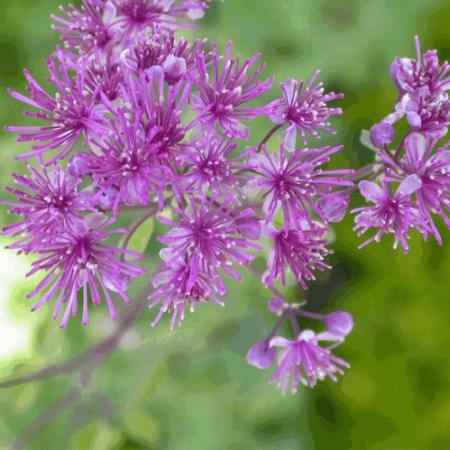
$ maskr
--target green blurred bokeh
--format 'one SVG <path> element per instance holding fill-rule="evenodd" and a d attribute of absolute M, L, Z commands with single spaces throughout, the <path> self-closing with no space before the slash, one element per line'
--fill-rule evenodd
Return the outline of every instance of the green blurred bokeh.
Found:
<path fill-rule="evenodd" d="M 352 363 L 352 369 L 335 384 L 327 380 L 314 390 L 301 390 L 298 395 L 283 397 L 267 382 L 269 375 L 246 365 L 246 349 L 272 327 L 272 318 L 265 307 L 270 295 L 249 277 L 243 284 L 229 283 L 227 308 L 201 307 L 177 330 L 169 334 L 165 320 L 155 330 L 149 326 L 153 312 L 144 311 L 137 326 L 125 336 L 115 354 L 96 372 L 83 392 L 43 430 L 33 433 L 37 418 L 81 381 L 79 374 L 61 375 L 54 378 L 0 391 L 0 449 L 9 449 L 22 433 L 33 435 L 23 447 L 32 450 L 141 450 L 450 450 L 450 317 L 448 276 L 450 269 L 450 234 L 443 230 L 446 245 L 440 247 L 433 242 L 424 243 L 415 235 L 408 255 L 393 250 L 389 240 L 359 252 L 350 217 L 336 228 L 334 270 L 324 274 L 305 296 L 311 308 L 324 311 L 342 307 L 352 312 L 356 320 L 355 331 L 337 353 Z M 214 3 L 196 34 L 218 41 L 222 46 L 231 38 L 238 53 L 245 56 L 262 51 L 268 74 L 274 74 L 279 82 L 288 77 L 307 78 L 319 67 L 328 87 L 345 93 L 343 118 L 334 122 L 340 133 L 330 141 L 345 144 L 343 155 L 337 161 L 340 166 L 361 166 L 373 157 L 359 142 L 360 129 L 368 127 L 387 113 L 396 97 L 389 75 L 389 65 L 395 56 L 414 55 L 413 35 L 419 34 L 425 48 L 437 48 L 443 60 L 450 58 L 450 2 L 446 0 L 228 0 Z M 45 75 L 44 61 L 58 40 L 50 26 L 49 14 L 56 11 L 60 0 L 2 0 L 0 18 L 0 124 L 20 124 L 22 106 L 6 95 L 7 86 L 23 90 L 22 67 L 26 67 L 41 80 Z M 98 309 L 89 327 L 83 330 L 75 320 L 64 333 L 50 318 L 50 308 L 31 315 L 25 294 L 33 281 L 17 283 L 9 296 L 0 300 L 19 323 L 33 330 L 30 351 L 0 360 L 1 378 L 27 373 L 49 363 L 64 361 L 100 339 L 110 331 L 105 310 Z M 2 132 L 0 142 L 2 158 L 1 183 L 10 183 L 10 172 L 24 168 L 11 157 L 22 149 L 13 138 Z M 158 247 L 153 237 L 147 252 L 149 266 L 155 266 Z M 305 295 L 293 288 L 287 294 L 293 300 Z M 260 136 L 267 124 L 261 121 L 254 133 Z M 0 267 L 0 280 L 4 280 L 7 268 Z M 2 224 L 10 220 L 1 209 Z M 2 332 L 2 346 L 9 338 Z M 16 264 L 18 259 L 11 254 L 8 258 Z"/>

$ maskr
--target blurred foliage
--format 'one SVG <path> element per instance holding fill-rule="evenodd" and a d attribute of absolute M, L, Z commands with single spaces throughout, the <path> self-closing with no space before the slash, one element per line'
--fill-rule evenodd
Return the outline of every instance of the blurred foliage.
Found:
<path fill-rule="evenodd" d="M 248 366 L 244 358 L 248 347 L 271 328 L 272 319 L 265 307 L 270 295 L 249 277 L 243 284 L 230 283 L 226 309 L 211 306 L 199 307 L 180 328 L 170 334 L 165 321 L 153 330 L 150 326 L 152 312 L 144 311 L 137 326 L 123 337 L 119 348 L 86 384 L 80 383 L 80 375 L 60 375 L 47 380 L 0 391 L 0 449 L 9 449 L 17 436 L 29 434 L 26 450 L 144 450 L 265 450 L 450 450 L 450 378 L 448 285 L 450 233 L 442 231 L 447 244 L 440 248 L 435 242 L 424 243 L 415 235 L 408 256 L 394 250 L 387 241 L 358 252 L 350 217 L 336 228 L 334 270 L 322 275 L 305 295 L 293 287 L 288 294 L 293 300 L 305 296 L 314 310 L 344 308 L 355 314 L 356 329 L 338 353 L 352 363 L 352 369 L 336 384 L 326 381 L 313 391 L 301 390 L 297 396 L 282 397 L 267 381 L 269 375 Z M 214 3 L 197 33 L 223 44 L 232 39 L 238 52 L 246 56 L 261 51 L 267 64 L 267 73 L 276 75 L 278 82 L 287 77 L 307 78 L 319 67 L 328 86 L 346 94 L 338 135 L 330 140 L 347 146 L 337 162 L 340 166 L 361 166 L 373 156 L 359 144 L 360 131 L 386 115 L 396 97 L 389 76 L 389 66 L 394 56 L 414 54 L 413 35 L 419 33 L 425 48 L 437 48 L 444 59 L 450 57 L 450 2 L 444 0 L 228 0 Z M 44 62 L 58 38 L 49 28 L 49 14 L 56 11 L 59 1 L 2 0 L 0 22 L 0 125 L 21 123 L 21 106 L 6 95 L 6 86 L 23 89 L 22 67 L 28 67 L 39 80 L 45 76 Z M 65 361 L 112 331 L 104 310 L 95 311 L 88 329 L 73 321 L 64 334 L 50 318 L 50 308 L 31 315 L 24 295 L 31 282 L 27 281 L 16 288 L 9 298 L 1 299 L 20 321 L 33 329 L 33 347 L 28 356 L 16 356 L 0 362 L 2 378 L 27 373 L 48 363 Z M 20 150 L 9 135 L 0 134 L 2 153 L 1 183 L 10 183 L 10 171 L 23 169 L 12 157 Z M 75 386 L 84 386 L 66 408 L 59 410 L 44 430 L 36 430 L 40 415 L 64 397 Z M 156 229 L 147 252 L 149 267 L 157 267 Z M 268 125 L 262 120 L 253 134 L 255 142 Z M 2 224 L 7 219 L 2 209 Z"/>

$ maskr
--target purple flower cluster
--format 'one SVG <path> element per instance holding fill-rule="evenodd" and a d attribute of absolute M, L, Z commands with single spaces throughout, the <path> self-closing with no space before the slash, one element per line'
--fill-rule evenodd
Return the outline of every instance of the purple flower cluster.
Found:
<path fill-rule="evenodd" d="M 442 140 L 450 123 L 450 65 L 439 63 L 436 51 L 422 54 L 417 40 L 418 59 L 396 59 L 391 71 L 400 98 L 389 115 L 370 130 L 366 144 L 377 151 L 376 163 L 357 172 L 328 165 L 343 146 L 319 144 L 321 134 L 335 134 L 330 121 L 343 111 L 333 103 L 344 95 L 326 90 L 316 70 L 310 81 L 287 79 L 271 101 L 264 100 L 272 89 L 273 77 L 265 76 L 260 54 L 243 59 L 236 55 L 231 41 L 222 49 L 206 40 L 188 41 L 178 36 L 177 29 L 189 27 L 206 12 L 209 2 L 198 0 L 83 0 L 81 6 L 64 7 L 52 19 L 63 44 L 49 57 L 47 84 L 39 82 L 26 70 L 27 94 L 11 90 L 10 95 L 27 106 L 28 125 L 6 127 L 30 148 L 16 158 L 26 161 L 27 175 L 13 174 L 15 186 L 7 189 L 8 198 L 1 201 L 19 219 L 2 230 L 11 239 L 10 248 L 36 257 L 29 275 L 38 274 L 42 277 L 28 297 L 36 299 L 33 311 L 50 302 L 63 328 L 72 316 L 80 315 L 82 324 L 87 325 L 91 308 L 104 302 L 112 319 L 117 316 L 117 303 L 131 304 L 131 283 L 147 271 L 133 262 L 144 257 L 128 248 L 135 231 L 153 216 L 159 221 L 160 267 L 150 280 L 154 289 L 146 293 L 150 308 L 158 308 L 151 324 L 155 325 L 168 314 L 171 328 L 182 323 L 186 311 L 209 302 L 224 306 L 229 279 L 240 281 L 246 271 L 254 273 L 253 260 L 258 256 L 266 257 L 266 271 L 256 273 L 262 284 L 278 296 L 269 302 L 269 310 L 279 317 L 273 331 L 249 350 L 248 361 L 261 370 L 276 366 L 271 380 L 284 391 L 296 391 L 299 383 L 313 386 L 326 376 L 334 380 L 349 364 L 331 353 L 353 329 L 352 315 L 341 310 L 324 315 L 304 310 L 303 305 L 288 304 L 278 290 L 293 281 L 306 290 L 319 272 L 329 269 L 331 225 L 344 219 L 356 181 L 369 205 L 354 209 L 359 234 L 374 231 L 363 245 L 393 233 L 395 244 L 407 250 L 411 228 L 442 241 L 434 221 L 437 215 L 450 227 L 450 149 Z M 253 119 L 264 117 L 270 128 L 257 147 L 249 145 Z M 410 129 L 396 144 L 395 124 L 405 117 Z M 314 319 L 325 327 L 318 331 L 300 327 L 299 318 Z M 278 334 L 286 319 L 293 326 L 292 340 Z M 129 211 L 141 217 L 130 224 Z"/>
<path fill-rule="evenodd" d="M 438 242 L 442 244 L 442 239 L 435 222 L 436 215 L 450 228 L 450 153 L 447 135 L 450 122 L 450 65 L 446 62 L 440 64 L 436 50 L 422 54 L 419 40 L 416 36 L 417 59 L 397 58 L 391 66 L 391 75 L 399 94 L 399 98 L 391 113 L 379 123 L 372 127 L 369 134 L 369 144 L 376 152 L 377 163 L 372 166 L 369 179 L 360 182 L 359 186 L 361 194 L 371 205 L 352 210 L 356 215 L 355 229 L 361 235 L 372 229 L 374 233 L 362 246 L 374 241 L 379 242 L 384 234 L 394 234 L 394 247 L 401 246 L 405 252 L 409 249 L 408 240 L 412 229 L 417 230 L 425 239 L 432 234 Z M 405 117 L 409 129 L 403 137 L 396 138 L 395 123 Z"/>

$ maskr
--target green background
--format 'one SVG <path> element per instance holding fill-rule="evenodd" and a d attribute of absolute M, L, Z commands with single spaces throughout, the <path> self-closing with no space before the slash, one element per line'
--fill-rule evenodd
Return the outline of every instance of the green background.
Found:
<path fill-rule="evenodd" d="M 32 432 L 39 417 L 81 380 L 79 374 L 60 375 L 52 379 L 0 391 L 0 448 L 9 449 L 22 433 L 34 434 L 23 447 L 32 450 L 139 450 L 450 450 L 450 319 L 448 275 L 450 270 L 449 232 L 443 229 L 444 247 L 412 237 L 410 254 L 394 251 L 390 239 L 359 252 L 350 217 L 336 227 L 335 253 L 331 259 L 335 270 L 324 273 L 305 295 L 293 287 L 286 293 L 292 300 L 308 298 L 311 309 L 325 311 L 341 307 L 352 312 L 356 322 L 354 331 L 337 353 L 352 363 L 352 369 L 335 384 L 327 380 L 311 391 L 302 388 L 297 395 L 284 397 L 267 382 L 269 374 L 248 366 L 244 357 L 249 346 L 270 330 L 273 320 L 265 307 L 270 295 L 248 275 L 241 285 L 230 282 L 226 309 L 206 305 L 187 317 L 182 328 L 170 333 L 165 320 L 155 330 L 149 326 L 154 312 L 145 310 L 133 331 L 128 334 L 112 357 L 96 372 L 78 397 L 37 433 Z M 395 56 L 415 56 L 413 35 L 420 34 L 424 48 L 437 48 L 443 60 L 450 58 L 450 2 L 446 0 L 230 0 L 215 2 L 196 34 L 218 41 L 222 46 L 231 38 L 242 57 L 261 51 L 267 64 L 267 74 L 275 74 L 278 82 L 288 77 L 309 78 L 317 67 L 328 87 L 345 93 L 343 118 L 333 121 L 340 133 L 328 141 L 345 144 L 343 155 L 337 158 L 337 165 L 360 167 L 374 156 L 359 143 L 359 132 L 386 115 L 397 97 L 389 76 L 389 66 Z M 44 60 L 57 42 L 57 34 L 50 30 L 49 14 L 56 11 L 59 1 L 2 0 L 0 18 L 0 124 L 20 124 L 22 106 L 6 95 L 6 86 L 23 89 L 22 67 L 28 67 L 39 80 L 45 76 Z M 17 322 L 33 331 L 28 351 L 0 360 L 1 379 L 26 373 L 52 362 L 60 362 L 72 357 L 107 334 L 110 328 L 104 308 L 95 313 L 89 327 L 83 330 L 76 320 L 63 333 L 50 318 L 50 307 L 31 315 L 25 294 L 34 284 L 32 280 L 16 283 L 9 296 L 0 300 Z M 10 171 L 24 168 L 11 157 L 22 148 L 9 136 L 1 131 L 1 184 L 10 183 Z M 158 247 L 153 237 L 147 250 L 148 266 L 155 267 Z M 255 141 L 267 129 L 268 123 L 261 120 L 253 131 Z M 1 224 L 10 220 L 2 207 Z M 11 252 L 6 259 L 17 264 L 17 258 Z M 0 281 L 4 278 L 7 266 L 0 267 Z"/>

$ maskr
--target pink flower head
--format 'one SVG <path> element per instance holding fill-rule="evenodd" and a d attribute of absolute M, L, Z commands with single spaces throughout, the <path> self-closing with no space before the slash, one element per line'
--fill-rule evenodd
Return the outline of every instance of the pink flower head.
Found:
<path fill-rule="evenodd" d="M 146 271 L 118 258 L 121 254 L 137 258 L 142 256 L 132 251 L 113 247 L 105 243 L 112 232 L 105 230 L 109 222 L 98 216 L 93 215 L 87 217 L 84 222 L 75 230 L 67 230 L 56 237 L 54 241 L 39 249 L 40 258 L 32 264 L 33 268 L 26 276 L 30 276 L 41 271 L 45 271 L 46 275 L 34 290 L 28 295 L 30 299 L 40 294 L 40 300 L 33 306 L 33 311 L 37 310 L 50 301 L 56 298 L 53 318 L 57 319 L 64 305 L 64 311 L 61 323 L 62 329 L 66 326 L 70 317 L 78 315 L 79 303 L 78 293 L 81 292 L 82 324 L 87 326 L 89 318 L 89 299 L 95 307 L 101 302 L 103 293 L 110 316 L 114 320 L 116 316 L 116 309 L 110 291 L 117 292 L 127 305 L 131 303 L 126 292 L 130 284 L 132 278 L 140 276 Z M 123 233 L 123 230 L 116 230 Z"/>
<path fill-rule="evenodd" d="M 391 74 L 395 83 L 401 94 L 412 93 L 421 88 L 426 86 L 433 95 L 450 89 L 450 66 L 446 61 L 440 65 L 437 50 L 428 51 L 423 54 L 421 48 L 419 37 L 417 35 L 415 39 L 417 55 L 417 59 L 405 58 L 397 58 L 391 66 Z"/>
<path fill-rule="evenodd" d="M 93 95 L 97 94 L 97 100 L 101 103 L 101 97 L 104 96 L 110 101 L 118 99 L 121 93 L 122 84 L 124 81 L 123 71 L 119 63 L 115 62 L 113 58 L 101 58 L 98 54 L 97 57 L 87 60 L 80 58 L 74 66 L 74 70 L 80 71 L 80 65 L 81 67 L 84 63 L 86 67 L 85 69 L 86 73 L 84 82 L 85 84 L 85 90 Z"/>
<path fill-rule="evenodd" d="M 172 263 L 164 265 L 163 270 L 152 279 L 155 290 L 147 297 L 150 301 L 149 307 L 152 308 L 160 304 L 159 312 L 153 321 L 152 326 L 156 325 L 165 313 L 171 313 L 170 325 L 172 329 L 176 324 L 180 324 L 184 319 L 186 307 L 193 308 L 196 304 L 213 300 L 220 305 L 224 305 L 220 297 L 224 295 L 225 289 L 219 277 L 212 277 L 201 269 L 198 264 L 190 260 L 179 259 Z"/>
<path fill-rule="evenodd" d="M 164 84 L 164 72 L 157 68 L 146 76 L 142 74 L 136 79 L 130 76 L 127 80 L 126 87 L 122 93 L 128 109 L 127 114 L 133 115 L 139 118 L 146 134 L 145 138 L 148 149 L 153 154 L 153 158 L 163 164 L 173 159 L 181 149 L 182 143 L 188 128 L 181 123 L 181 116 L 187 103 L 188 97 L 191 90 L 191 84 L 182 80 L 171 87 Z"/>
<path fill-rule="evenodd" d="M 414 130 L 424 132 L 435 135 L 439 137 L 446 133 L 450 122 L 450 100 L 447 93 L 440 93 L 436 95 L 432 95 L 428 87 L 422 87 L 412 94 L 406 94 L 398 104 L 396 108 L 396 112 L 388 116 L 388 120 L 392 120 L 391 117 L 396 119 L 406 115 L 408 123 Z"/>
<path fill-rule="evenodd" d="M 248 161 L 249 156 L 254 153 L 253 149 L 236 154 L 238 143 L 228 138 L 221 137 L 214 133 L 207 132 L 195 139 L 189 147 L 178 156 L 179 164 L 186 169 L 179 181 L 180 188 L 186 193 L 199 193 L 205 197 L 208 193 L 232 200 L 235 204 L 240 205 L 245 195 L 242 188 L 251 177 L 247 172 L 252 166 Z"/>
<path fill-rule="evenodd" d="M 278 125 L 288 124 L 289 126 L 285 133 L 284 145 L 290 151 L 296 150 L 296 136 L 298 132 L 303 139 L 305 146 L 307 142 L 307 134 L 315 138 L 319 138 L 319 132 L 322 131 L 333 134 L 336 132 L 329 127 L 329 118 L 333 116 L 342 114 L 341 108 L 332 107 L 328 107 L 327 103 L 343 98 L 343 94 L 339 94 L 332 92 L 324 94 L 323 82 L 317 82 L 320 71 L 316 71 L 311 80 L 305 87 L 305 82 L 292 79 L 287 80 L 281 84 L 282 97 L 269 105 L 270 117 L 273 122 Z"/>
<path fill-rule="evenodd" d="M 275 384 L 285 393 L 288 391 L 290 384 L 292 393 L 296 393 L 300 382 L 311 387 L 316 385 L 318 380 L 322 380 L 327 376 L 334 381 L 338 381 L 336 375 L 344 373 L 343 368 L 349 368 L 350 366 L 346 361 L 333 355 L 329 349 L 320 347 L 319 342 L 322 340 L 329 340 L 328 336 L 317 335 L 311 330 L 306 329 L 302 331 L 296 339 L 292 341 L 281 337 L 276 337 L 270 340 L 270 347 L 276 347 L 281 348 L 278 357 L 278 366 L 272 377 L 271 382 Z"/>
<path fill-rule="evenodd" d="M 153 194 L 162 199 L 162 191 L 167 183 L 166 179 L 167 175 L 165 171 L 154 164 L 151 153 L 146 150 L 142 131 L 138 122 L 128 123 L 125 118 L 118 113 L 118 120 L 111 123 L 111 131 L 100 145 L 101 154 L 91 154 L 89 168 L 96 183 L 100 188 L 97 195 L 101 196 L 111 189 L 115 189 L 117 193 L 113 207 L 116 212 L 121 204 L 132 206 L 139 205 L 148 205 L 153 200 Z"/>
<path fill-rule="evenodd" d="M 258 78 L 266 65 L 260 64 L 253 70 L 254 66 L 260 57 L 259 53 L 241 63 L 239 58 L 232 58 L 232 42 L 227 43 L 225 55 L 219 55 L 216 43 L 212 43 L 212 63 L 208 62 L 211 56 L 202 52 L 197 55 L 197 73 L 194 78 L 194 82 L 200 92 L 191 97 L 192 108 L 198 113 L 198 121 L 202 126 L 213 128 L 217 126 L 229 137 L 238 137 L 245 140 L 248 136 L 250 130 L 241 121 L 251 119 L 266 112 L 265 108 L 254 108 L 244 107 L 245 104 L 255 99 L 266 92 L 271 88 L 272 79 L 258 82 Z"/>
<path fill-rule="evenodd" d="M 202 17 L 204 12 L 209 6 L 206 2 L 199 0 L 109 0 L 109 3 L 115 7 L 115 16 L 111 21 L 112 26 L 119 28 L 127 43 L 140 32 L 148 28 L 162 27 L 167 29 L 171 29 L 179 27 L 191 28 L 196 26 L 187 19 L 198 19 Z"/>
<path fill-rule="evenodd" d="M 56 236 L 66 230 L 73 229 L 78 226 L 82 220 L 80 215 L 81 211 L 88 209 L 88 202 L 85 195 L 78 193 L 77 188 L 82 180 L 64 171 L 57 165 L 52 169 L 43 168 L 41 173 L 30 165 L 26 165 L 30 175 L 22 175 L 12 174 L 17 187 L 13 188 L 6 187 L 6 191 L 16 196 L 16 201 L 1 201 L 10 207 L 10 213 L 21 217 L 20 221 L 5 227 L 2 231 L 7 234 L 17 237 L 18 241 L 10 245 L 10 248 L 27 252 L 34 251 L 45 245 Z"/>
<path fill-rule="evenodd" d="M 111 7 L 106 5 L 102 0 L 82 0 L 82 6 L 79 8 L 72 4 L 67 8 L 63 6 L 60 7 L 62 17 L 55 15 L 50 16 L 56 22 L 51 28 L 61 33 L 61 38 L 64 42 L 65 47 L 72 51 L 85 54 L 108 50 L 117 40 L 117 35 L 108 23 L 107 17 Z"/>
<path fill-rule="evenodd" d="M 378 229 L 376 234 L 361 245 L 360 248 L 365 246 L 374 241 L 379 242 L 384 234 L 394 234 L 394 247 L 396 248 L 399 242 L 405 252 L 409 250 L 407 242 L 410 228 L 417 228 L 425 237 L 428 229 L 417 208 L 411 200 L 411 195 L 421 188 L 422 183 L 420 178 L 416 175 L 409 175 L 402 181 L 394 194 L 392 193 L 390 184 L 386 182 L 382 183 L 382 187 L 370 181 L 361 181 L 359 185 L 360 191 L 362 195 L 366 200 L 370 201 L 373 205 L 355 209 L 351 212 L 358 214 L 355 218 L 355 225 L 354 229 L 358 231 L 358 235 L 362 235 L 372 228 Z"/>
<path fill-rule="evenodd" d="M 180 115 L 186 100 L 186 90 L 182 84 L 171 86 L 165 93 L 163 73 L 156 71 L 149 80 L 142 74 L 137 81 L 129 77 L 127 90 L 122 91 L 126 101 L 126 107 L 115 106 L 104 98 L 103 100 L 111 113 L 111 118 L 108 123 L 109 133 L 100 135 L 95 141 L 95 146 L 92 152 L 90 168 L 94 181 L 105 190 L 114 186 L 119 192 L 115 207 L 121 202 L 128 205 L 148 205 L 154 193 L 162 202 L 164 189 L 173 179 L 173 159 L 185 134 L 185 130 L 180 123 Z"/>
<path fill-rule="evenodd" d="M 339 147 L 305 148 L 289 155 L 283 147 L 271 156 L 265 147 L 263 155 L 256 155 L 253 160 L 254 168 L 257 174 L 254 180 L 250 181 L 249 186 L 253 190 L 262 192 L 263 204 L 267 224 L 271 223 L 281 208 L 283 213 L 285 229 L 295 227 L 301 220 L 310 220 L 311 210 L 316 212 L 323 220 L 327 220 L 327 212 L 316 205 L 318 199 L 332 193 L 334 189 L 341 187 L 353 187 L 353 182 L 343 177 L 353 173 L 353 171 L 344 169 L 340 170 L 324 170 L 321 166 L 330 161 L 331 156 L 343 148 Z"/>
<path fill-rule="evenodd" d="M 307 289 L 306 281 L 315 280 L 314 270 L 318 270 L 322 271 L 330 268 L 330 266 L 324 262 L 324 258 L 332 252 L 326 247 L 327 241 L 324 236 L 328 229 L 317 223 L 304 222 L 297 228 L 290 230 L 279 230 L 272 227 L 266 230 L 268 235 L 273 241 L 273 247 L 269 256 L 267 266 L 267 270 L 264 274 L 262 280 L 266 286 L 272 285 L 277 279 L 281 278 L 282 284 L 285 285 L 287 278 L 287 271 L 290 270 L 304 289 Z"/>
<path fill-rule="evenodd" d="M 415 192 L 417 206 L 421 214 L 427 221 L 435 238 L 441 243 L 442 239 L 437 228 L 433 222 L 432 213 L 439 215 L 448 227 L 450 227 L 450 152 L 447 146 L 438 148 L 437 144 L 437 140 L 427 135 L 416 133 L 412 133 L 405 140 L 406 153 L 400 162 L 396 162 L 385 154 L 380 155 L 383 159 L 392 169 L 391 176 L 397 180 L 400 176 L 395 174 L 398 171 L 403 172 L 409 175 L 415 175 L 420 179 L 421 185 Z"/>
<path fill-rule="evenodd" d="M 197 265 L 209 276 L 219 277 L 219 268 L 227 274 L 235 278 L 240 279 L 239 271 L 232 264 L 243 265 L 249 265 L 255 256 L 253 251 L 261 247 L 242 235 L 239 225 L 240 218 L 248 218 L 247 211 L 235 212 L 226 208 L 227 201 L 222 205 L 217 205 L 213 202 L 203 201 L 198 205 L 196 199 L 191 198 L 188 207 L 183 210 L 179 209 L 176 211 L 179 217 L 176 222 L 163 218 L 159 219 L 165 223 L 174 227 L 169 232 L 158 239 L 168 247 L 162 253 L 167 264 L 171 265 L 179 259 L 187 257 L 190 263 Z"/>
<path fill-rule="evenodd" d="M 121 55 L 121 59 L 127 68 L 136 72 L 149 72 L 155 67 L 159 67 L 163 70 L 166 82 L 171 85 L 175 84 L 183 78 L 186 78 L 188 74 L 195 66 L 195 53 L 201 51 L 205 41 L 196 41 L 192 44 L 182 38 L 176 41 L 174 30 L 166 31 L 157 29 L 151 34 L 146 34 L 139 38 L 136 44 L 125 49 Z"/>
<path fill-rule="evenodd" d="M 47 124 L 38 126 L 8 126 L 6 131 L 19 132 L 19 142 L 37 142 L 30 153 L 21 155 L 20 159 L 41 155 L 45 151 L 62 148 L 50 162 L 66 158 L 76 146 L 81 136 L 88 140 L 93 133 L 104 129 L 104 108 L 97 104 L 99 87 L 93 92 L 87 91 L 85 85 L 86 67 L 82 64 L 80 72 L 72 77 L 71 68 L 72 64 L 67 60 L 62 51 L 58 50 L 48 61 L 50 76 L 49 80 L 56 90 L 54 95 L 47 93 L 32 77 L 27 70 L 24 73 L 28 83 L 29 98 L 12 90 L 8 91 L 14 98 L 37 109 L 37 112 L 27 112 L 26 115 L 47 122 Z"/>

